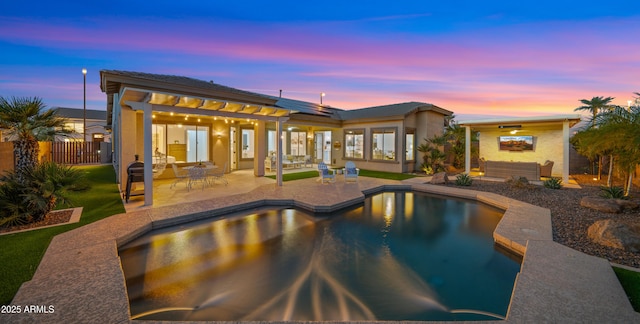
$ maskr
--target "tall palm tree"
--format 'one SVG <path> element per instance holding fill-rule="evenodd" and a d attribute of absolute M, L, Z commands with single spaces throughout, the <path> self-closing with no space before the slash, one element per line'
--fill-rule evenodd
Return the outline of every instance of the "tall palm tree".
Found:
<path fill-rule="evenodd" d="M 609 104 L 615 97 L 609 97 L 597 96 L 599 97 L 594 97 L 590 100 L 584 99 L 579 100 L 584 105 L 574 109 L 574 111 L 588 111 L 592 113 L 592 127 L 596 127 L 596 117 L 600 112 L 607 111 L 613 109 L 613 105 Z M 603 158 L 601 155 L 598 160 L 598 179 L 601 179 L 601 171 L 603 162 Z"/>
<path fill-rule="evenodd" d="M 590 100 L 584 99 L 579 100 L 584 105 L 574 109 L 574 111 L 587 111 L 592 113 L 592 125 L 596 126 L 595 125 L 595 120 L 598 113 L 604 110 L 610 110 L 613 106 L 609 103 L 616 98 L 612 97 L 608 97 L 604 98 L 603 96 L 597 96 L 599 97 L 594 97 Z"/>
<path fill-rule="evenodd" d="M 56 110 L 45 110 L 46 107 L 40 98 L 35 97 L 31 98 L 18 98 L 14 97 L 8 98 L 0 97 L 0 128 L 6 129 L 7 133 L 14 143 L 14 152 L 16 159 L 16 164 L 15 169 L 20 181 L 24 181 L 24 174 L 29 170 L 33 169 L 38 163 L 38 158 L 39 150 L 38 141 L 51 140 L 57 135 L 67 135 L 73 131 L 64 128 L 66 119 L 58 115 Z"/>

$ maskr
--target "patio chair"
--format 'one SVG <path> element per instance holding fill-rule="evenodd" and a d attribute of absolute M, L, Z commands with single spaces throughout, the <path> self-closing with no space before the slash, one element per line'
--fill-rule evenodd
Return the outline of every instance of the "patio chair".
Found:
<path fill-rule="evenodd" d="M 292 167 L 294 167 L 294 164 L 290 155 L 282 155 L 282 159 L 281 161 L 283 168 Z"/>
<path fill-rule="evenodd" d="M 228 164 L 226 161 L 222 169 L 218 168 L 216 169 L 212 169 L 210 173 L 209 174 L 209 180 L 211 184 L 215 183 L 216 180 L 220 180 L 222 182 L 226 185 L 228 184 L 228 181 L 225 176 L 228 165 Z"/>
<path fill-rule="evenodd" d="M 482 157 L 478 159 L 479 168 L 479 172 L 485 172 L 486 160 Z"/>
<path fill-rule="evenodd" d="M 159 160 L 153 167 L 153 177 L 154 179 L 157 178 L 165 171 L 166 167 L 166 160 Z"/>
<path fill-rule="evenodd" d="M 553 165 L 554 165 L 554 162 L 552 161 L 547 160 L 543 165 L 540 165 L 540 177 L 551 177 Z"/>
<path fill-rule="evenodd" d="M 207 182 L 207 169 L 204 167 L 200 167 L 196 166 L 191 168 L 190 168 L 188 173 L 189 175 L 189 179 L 187 187 L 188 192 L 196 183 L 201 183 L 202 187 L 202 191 Z"/>
<path fill-rule="evenodd" d="M 265 159 L 264 164 L 265 170 L 273 173 L 276 167 L 276 156 L 267 156 Z"/>
<path fill-rule="evenodd" d="M 347 161 L 343 170 L 344 178 L 345 182 L 349 180 L 353 180 L 357 182 L 358 177 L 359 173 L 359 169 L 357 168 L 356 167 L 355 163 L 351 161 Z"/>
<path fill-rule="evenodd" d="M 176 184 L 180 182 L 184 182 L 188 187 L 188 184 L 189 174 L 187 170 L 180 170 L 175 163 L 172 163 L 172 167 L 174 172 L 175 177 L 175 181 L 171 184 L 170 188 L 173 188 Z"/>
<path fill-rule="evenodd" d="M 313 167 L 313 163 L 312 159 L 310 155 L 305 155 L 304 158 L 304 166 L 307 167 Z"/>
<path fill-rule="evenodd" d="M 319 162 L 318 167 L 319 177 L 322 183 L 324 183 L 325 179 L 330 182 L 335 182 L 335 174 L 334 170 L 330 170 L 324 162 Z"/>
<path fill-rule="evenodd" d="M 205 161 L 201 163 L 205 165 L 206 173 L 206 180 L 207 184 L 212 184 L 212 183 L 211 179 L 215 176 L 217 167 L 212 162 L 208 161 Z"/>

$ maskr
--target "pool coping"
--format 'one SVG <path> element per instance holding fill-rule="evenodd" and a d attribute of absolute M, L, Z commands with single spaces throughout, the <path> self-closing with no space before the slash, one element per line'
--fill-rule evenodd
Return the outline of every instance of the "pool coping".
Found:
<path fill-rule="evenodd" d="M 131 320 L 124 277 L 116 248 L 152 229 L 218 216 L 241 209 L 265 206 L 293 206 L 316 212 L 330 212 L 364 201 L 365 196 L 385 190 L 411 190 L 478 201 L 506 210 L 494 233 L 494 241 L 523 257 L 521 269 L 517 276 L 506 320 L 486 321 L 482 323 L 556 322 L 561 320 L 565 322 L 634 322 L 640 321 L 640 314 L 634 311 L 608 261 L 579 252 L 554 242 L 552 238 L 550 211 L 496 194 L 451 187 L 399 181 L 363 178 L 354 184 L 338 183 L 326 186 L 311 180 L 299 180 L 282 187 L 264 185 L 248 193 L 190 203 L 159 207 L 115 215 L 54 237 L 31 281 L 24 282 L 11 305 L 52 305 L 55 312 L 0 315 L 12 322 L 24 323 L 97 322 L 124 323 L 152 323 L 153 321 Z"/>

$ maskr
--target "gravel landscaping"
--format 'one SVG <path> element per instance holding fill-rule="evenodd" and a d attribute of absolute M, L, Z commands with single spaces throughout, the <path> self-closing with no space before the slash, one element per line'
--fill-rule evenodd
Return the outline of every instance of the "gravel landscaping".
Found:
<path fill-rule="evenodd" d="M 558 190 L 550 189 L 540 186 L 532 185 L 522 188 L 517 188 L 507 183 L 477 180 L 476 178 L 468 189 L 491 192 L 549 209 L 551 213 L 553 229 L 553 239 L 557 242 L 587 254 L 604 258 L 612 262 L 633 267 L 640 268 L 640 253 L 631 252 L 605 246 L 592 242 L 587 236 L 587 228 L 597 220 L 610 219 L 623 220 L 640 225 L 640 210 L 627 211 L 617 214 L 606 213 L 580 206 L 580 200 L 585 196 L 599 196 L 600 192 L 599 186 L 605 184 L 607 180 L 593 181 L 591 175 L 579 176 L 572 176 L 580 185 L 582 189 L 563 188 Z M 637 184 L 632 192 L 632 196 L 636 202 L 640 202 L 638 198 L 640 194 Z M 449 186 L 456 186 L 450 182 Z"/>

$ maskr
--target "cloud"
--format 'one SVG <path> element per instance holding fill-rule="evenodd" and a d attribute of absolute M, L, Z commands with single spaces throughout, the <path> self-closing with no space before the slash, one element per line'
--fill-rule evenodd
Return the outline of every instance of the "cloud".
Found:
<path fill-rule="evenodd" d="M 39 47 L 58 55 L 85 58 L 95 65 L 92 69 L 111 68 L 192 76 L 242 88 L 271 89 L 283 88 L 298 99 L 314 101 L 321 90 L 328 93 L 327 102 L 337 107 L 354 108 L 406 101 L 427 101 L 451 110 L 472 113 L 481 109 L 497 114 L 509 112 L 523 114 L 571 112 L 579 99 L 600 95 L 619 97 L 623 102 L 634 91 L 632 81 L 640 75 L 639 44 L 622 35 L 640 34 L 637 18 L 601 19 L 584 22 L 568 21 L 543 22 L 442 32 L 364 34 L 361 27 L 372 20 L 419 19 L 419 16 L 380 17 L 350 21 L 302 23 L 292 26 L 287 24 L 222 20 L 172 20 L 153 18 L 136 19 L 126 18 L 33 21 L 19 18 L 7 18 L 0 21 L 0 42 Z M 36 79 L 20 79 L 20 72 L 14 71 L 11 82 L 0 81 L 2 91 L 23 93 L 31 88 L 54 98 L 68 100 L 78 96 L 77 75 L 57 70 L 57 76 L 32 71 L 26 75 Z M 98 100 L 105 98 L 92 78 L 91 98 Z"/>

